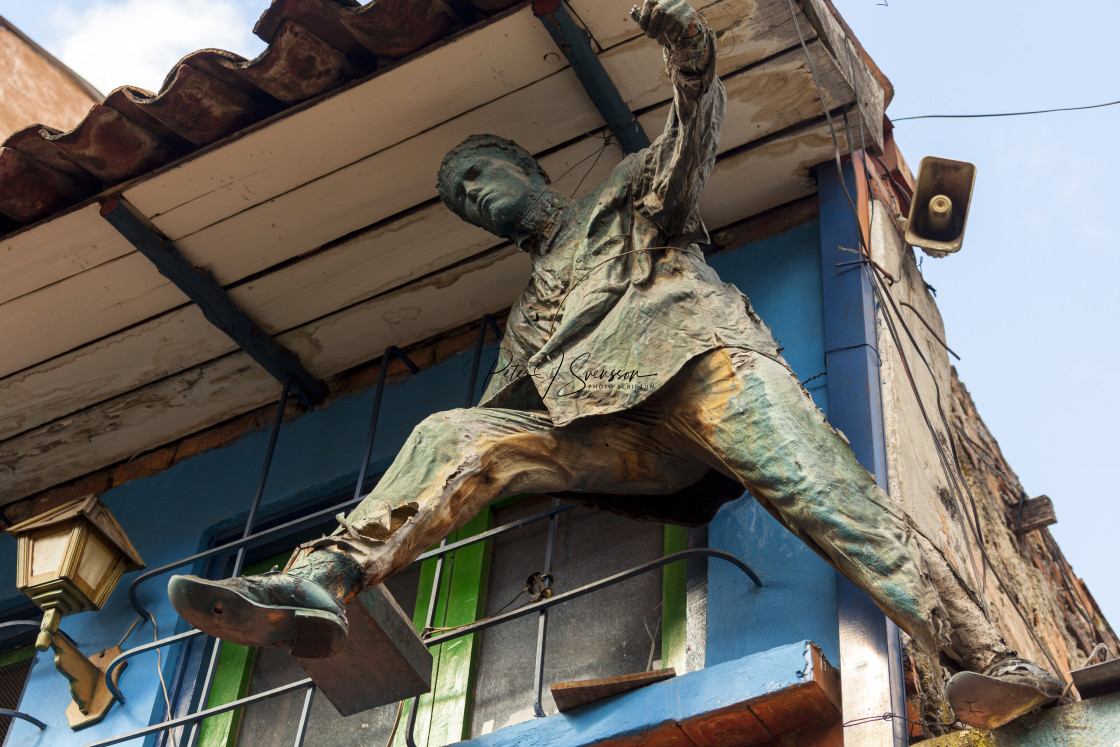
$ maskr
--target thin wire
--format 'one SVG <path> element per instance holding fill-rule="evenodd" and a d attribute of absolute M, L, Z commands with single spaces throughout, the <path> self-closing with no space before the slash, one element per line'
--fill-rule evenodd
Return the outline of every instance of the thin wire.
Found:
<path fill-rule="evenodd" d="M 605 139 L 603 144 L 596 154 L 594 160 L 571 193 L 570 198 L 574 198 L 585 181 L 592 172 L 602 156 L 610 145 L 610 134 Z"/>
<path fill-rule="evenodd" d="M 164 697 L 167 714 L 169 719 L 173 717 L 172 708 L 166 683 L 163 675 L 162 664 L 162 649 L 157 648 L 157 671 L 162 691 Z M 154 641 L 159 642 L 158 626 L 154 616 L 149 610 L 148 615 L 152 622 L 153 626 Z M 170 730 L 166 732 L 168 739 L 173 747 L 176 745 L 174 736 Z"/>
<path fill-rule="evenodd" d="M 137 625 L 144 619 L 139 614 L 115 647 L 122 647 L 125 641 L 133 631 Z"/>
<path fill-rule="evenodd" d="M 473 621 L 459 625 L 446 627 L 434 627 L 426 628 L 423 632 L 423 637 L 427 637 L 433 634 L 457 630 L 474 624 L 480 621 Z M 497 616 L 503 612 L 517 600 L 523 594 L 528 593 L 531 588 L 527 585 L 504 605 L 495 612 L 490 615 L 487 619 Z"/>
<path fill-rule="evenodd" d="M 1103 643 L 1099 643 L 1092 652 L 1086 659 L 1079 669 L 1085 668 L 1102 650 L 1110 655 L 1111 655 L 1111 651 L 1107 645 Z M 1069 693 L 1074 684 L 1072 680 L 1067 684 L 1058 700 L 1059 704 Z"/>
<path fill-rule="evenodd" d="M 398 701 L 398 708 L 391 732 L 386 742 L 385 747 L 391 747 L 399 726 L 400 719 L 403 712 L 404 700 Z"/>
<path fill-rule="evenodd" d="M 897 118 L 891 118 L 892 124 L 902 121 L 922 119 L 953 119 L 986 118 L 1023 116 L 1058 112 L 1077 111 L 1108 107 L 1120 104 L 1120 100 L 1085 106 L 1068 107 L 1016 112 L 977 114 L 946 114 L 922 115 Z"/>

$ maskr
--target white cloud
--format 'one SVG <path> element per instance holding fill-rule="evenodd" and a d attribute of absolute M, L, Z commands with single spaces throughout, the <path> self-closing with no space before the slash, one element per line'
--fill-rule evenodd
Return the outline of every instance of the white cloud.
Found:
<path fill-rule="evenodd" d="M 265 47 L 251 32 L 253 24 L 267 4 L 266 0 L 101 0 L 75 10 L 64 5 L 51 17 L 60 38 L 57 47 L 60 59 L 106 94 L 115 88 L 126 84 L 157 91 L 166 75 L 183 56 L 200 48 L 221 48 L 252 58 Z"/>

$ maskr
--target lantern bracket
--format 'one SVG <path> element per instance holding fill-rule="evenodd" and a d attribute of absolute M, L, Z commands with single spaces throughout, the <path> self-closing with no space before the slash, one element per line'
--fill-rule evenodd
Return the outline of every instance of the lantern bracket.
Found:
<path fill-rule="evenodd" d="M 99 652 L 92 657 L 87 657 L 63 631 L 57 629 L 51 637 L 50 647 L 54 653 L 54 662 L 58 671 L 68 680 L 73 701 L 67 708 L 66 714 L 71 729 L 76 730 L 98 723 L 106 716 L 116 699 L 105 681 L 105 673 L 111 662 L 123 652 L 119 645 Z M 118 682 L 123 666 L 115 669 L 113 674 L 114 686 Z"/>

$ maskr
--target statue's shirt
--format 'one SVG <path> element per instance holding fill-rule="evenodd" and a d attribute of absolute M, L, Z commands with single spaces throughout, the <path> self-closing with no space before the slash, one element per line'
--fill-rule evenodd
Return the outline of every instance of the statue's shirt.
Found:
<path fill-rule="evenodd" d="M 480 405 L 547 410 L 558 426 L 584 416 L 631 409 L 662 387 L 693 357 L 718 347 L 740 347 L 778 358 L 777 345 L 744 296 L 732 285 L 723 283 L 704 260 L 701 247 L 709 242 L 698 211 L 699 196 L 715 161 L 727 94 L 714 74 L 714 47 L 709 34 L 697 51 L 667 54 L 669 74 L 674 83 L 674 100 L 663 134 L 648 148 L 625 158 L 599 188 L 578 201 L 534 206 L 537 233 L 519 243 L 532 255 L 534 270 L 528 286 L 511 310 L 501 350 Z"/>

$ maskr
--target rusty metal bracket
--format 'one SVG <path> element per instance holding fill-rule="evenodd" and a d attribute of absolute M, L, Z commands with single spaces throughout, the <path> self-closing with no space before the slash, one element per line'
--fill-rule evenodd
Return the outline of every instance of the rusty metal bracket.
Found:
<path fill-rule="evenodd" d="M 209 272 L 190 263 L 179 251 L 174 244 L 122 197 L 106 199 L 101 206 L 101 216 L 156 266 L 158 270 L 188 296 L 202 311 L 208 321 L 227 335 L 281 384 L 291 381 L 299 398 L 306 406 L 311 407 L 322 402 L 328 392 L 327 386 L 312 376 L 294 353 L 281 346 L 242 310 L 234 302 Z"/>

